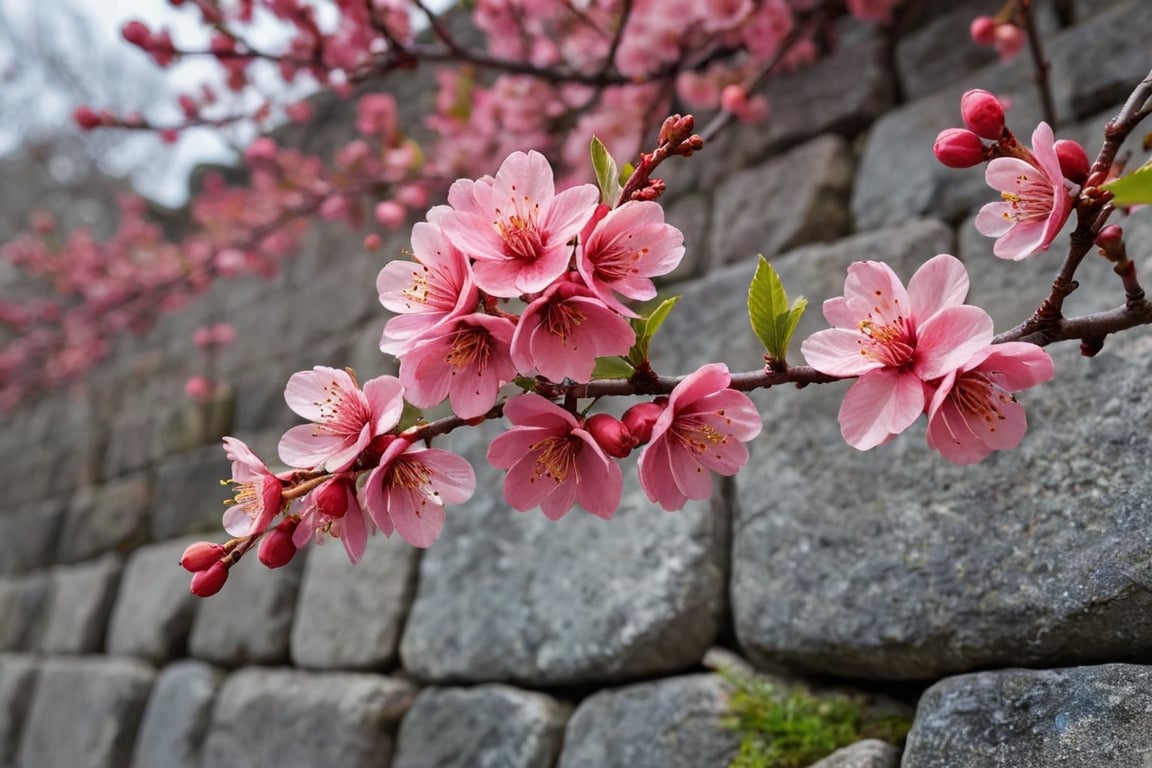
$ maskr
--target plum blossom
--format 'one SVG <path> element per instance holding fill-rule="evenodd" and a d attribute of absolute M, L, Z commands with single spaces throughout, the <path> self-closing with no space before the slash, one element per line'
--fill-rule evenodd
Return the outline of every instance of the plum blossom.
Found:
<path fill-rule="evenodd" d="M 228 482 L 235 485 L 234 498 L 225 503 L 229 505 L 223 516 L 223 527 L 231 536 L 242 537 L 263 533 L 280 510 L 282 501 L 282 483 L 242 440 L 231 437 L 223 437 L 223 443 L 227 459 L 232 462 L 232 477 Z"/>
<path fill-rule="evenodd" d="M 688 499 L 702 500 L 711 497 L 713 485 L 711 471 L 726 476 L 733 476 L 747 463 L 749 454 L 745 443 L 756 437 L 762 429 L 762 420 L 755 406 L 745 394 L 728 388 L 731 378 L 726 364 L 714 363 L 702 367 L 677 384 L 652 429 L 650 441 L 639 457 L 639 476 L 641 485 L 649 499 L 669 511 L 680 510 Z"/>
<path fill-rule="evenodd" d="M 394 531 L 412 546 L 423 548 L 430 546 L 439 537 L 445 521 L 444 505 L 462 503 L 471 497 L 475 487 L 475 476 L 470 464 L 459 456 L 446 450 L 414 447 L 406 439 L 397 438 L 386 447 L 378 465 L 371 473 L 362 491 L 362 505 L 379 528 L 389 537 Z"/>
<path fill-rule="evenodd" d="M 540 395 L 528 393 L 509 400 L 504 406 L 504 414 L 514 427 L 493 440 L 488 451 L 488 460 L 493 466 L 508 470 L 504 483 L 504 496 L 509 505 L 521 512 L 539 506 L 548 519 L 559 520 L 576 502 L 593 515 L 607 519 L 615 512 L 622 494 L 622 476 L 618 464 L 608 456 L 574 415 Z"/>
<path fill-rule="evenodd" d="M 300 521 L 292 535 L 292 541 L 298 550 L 313 540 L 321 542 L 328 536 L 339 538 L 351 563 L 356 564 L 361 558 L 366 548 L 370 524 L 363 509 L 358 500 L 353 484 L 341 478 L 333 478 L 323 483 L 306 497 Z"/>
<path fill-rule="evenodd" d="M 817 332 L 803 342 L 802 351 L 810 366 L 830 375 L 859 377 L 847 392 L 838 415 L 842 434 L 847 443 L 862 451 L 877 446 L 912 425 L 926 406 L 925 382 L 945 376 L 961 367 L 978 351 L 992 342 L 992 319 L 980 308 L 963 304 L 969 285 L 967 273 L 959 259 L 942 253 L 922 265 L 910 281 L 907 291 L 890 267 L 880 262 L 854 262 L 848 269 L 844 295 L 824 302 L 823 313 L 833 328 Z"/>
<path fill-rule="evenodd" d="M 1002 259 L 1020 260 L 1049 247 L 1064 225 L 1072 210 L 1071 193 L 1079 190 L 1064 178 L 1056 152 L 1053 131 L 1042 121 L 1032 135 L 1034 163 L 1014 157 L 996 158 L 990 161 L 986 170 L 986 182 L 994 189 L 1001 191 L 1002 201 L 985 204 L 976 216 L 975 225 L 980 234 L 996 238 L 993 254 Z"/>
<path fill-rule="evenodd" d="M 322 467 L 331 473 L 348 469 L 375 437 L 387 433 L 398 423 L 403 407 L 403 388 L 396 377 L 384 376 L 367 381 L 362 391 L 348 371 L 316 365 L 313 370 L 294 373 L 285 388 L 285 398 L 291 410 L 314 423 L 290 428 L 279 442 L 279 455 L 287 465 L 303 468 Z"/>
<path fill-rule="evenodd" d="M 1007 450 L 1017 447 L 1026 430 L 1027 422 L 1023 407 L 1012 394 L 1052 379 L 1054 371 L 1052 360 L 1042 348 L 1029 343 L 1011 342 L 990 346 L 979 352 L 960 368 L 946 375 L 937 385 L 927 410 L 929 421 L 927 435 L 928 445 L 954 464 L 978 463 L 995 450 Z"/>
<path fill-rule="evenodd" d="M 459 195 L 453 209 L 436 216 L 446 239 L 474 260 L 473 269 L 476 286 L 493 296 L 512 297 L 543 290 L 567 269 L 572 249 L 570 244 L 589 218 L 599 197 L 599 191 L 591 184 L 580 185 L 556 194 L 552 170 L 544 156 L 534 151 L 529 153 L 515 152 L 507 157 L 491 183 L 476 182 L 468 187 L 469 195 Z"/>

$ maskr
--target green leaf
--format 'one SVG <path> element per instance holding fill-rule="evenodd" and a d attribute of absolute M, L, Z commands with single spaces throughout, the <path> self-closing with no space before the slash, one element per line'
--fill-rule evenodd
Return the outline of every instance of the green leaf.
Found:
<path fill-rule="evenodd" d="M 611 206 L 615 204 L 622 190 L 619 171 L 616 162 L 609 153 L 606 147 L 597 137 L 593 136 L 591 143 L 591 157 L 598 185 L 601 191 L 601 203 Z"/>
<path fill-rule="evenodd" d="M 662 302 L 651 312 L 646 316 L 634 319 L 631 322 L 636 336 L 636 340 L 627 357 L 627 361 L 634 367 L 638 367 L 647 361 L 650 343 L 652 338 L 663 323 L 680 297 L 674 296 Z"/>
<path fill-rule="evenodd" d="M 1140 204 L 1152 204 L 1152 164 L 1146 164 L 1132 173 L 1102 186 L 1113 193 L 1113 206 L 1124 207 Z"/>
<path fill-rule="evenodd" d="M 749 318 L 754 332 L 766 349 L 770 357 L 781 362 L 785 361 L 788 347 L 799 320 L 806 308 L 808 302 L 800 296 L 790 305 L 782 283 L 778 275 L 762 254 L 749 289 L 748 302 Z"/>
<path fill-rule="evenodd" d="M 594 370 L 592 376 L 593 379 L 627 379 L 634 373 L 635 369 L 628 361 L 621 357 L 617 356 L 609 356 L 605 357 L 597 358 Z"/>

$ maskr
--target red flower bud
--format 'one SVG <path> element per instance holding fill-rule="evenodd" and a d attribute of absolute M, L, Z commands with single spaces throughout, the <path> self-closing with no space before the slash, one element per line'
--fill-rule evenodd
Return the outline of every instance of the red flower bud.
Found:
<path fill-rule="evenodd" d="M 971 23 L 970 28 L 970 36 L 974 43 L 983 46 L 992 46 L 995 41 L 995 32 L 997 25 L 994 19 L 991 16 L 984 15 L 976 17 Z"/>
<path fill-rule="evenodd" d="M 129 43 L 143 49 L 147 50 L 151 40 L 151 34 L 147 26 L 138 20 L 134 20 L 127 23 L 122 27 L 121 32 L 123 39 Z"/>
<path fill-rule="evenodd" d="M 76 109 L 73 114 L 74 120 L 81 129 L 86 131 L 94 129 L 100 126 L 102 121 L 99 115 L 91 109 L 85 106 L 81 106 Z"/>
<path fill-rule="evenodd" d="M 1109 224 L 1101 229 L 1094 242 L 1098 246 L 1100 255 L 1115 263 L 1120 263 L 1126 261 L 1127 257 L 1123 230 L 1119 225 Z"/>
<path fill-rule="evenodd" d="M 227 580 L 229 572 L 228 567 L 221 561 L 217 561 L 205 570 L 197 572 L 192 576 L 190 590 L 193 595 L 203 598 L 209 597 L 219 592 Z"/>
<path fill-rule="evenodd" d="M 340 518 L 344 516 L 347 510 L 347 490 L 344 481 L 331 480 L 321 485 L 314 493 L 314 500 L 320 512 L 324 515 L 331 518 Z"/>
<path fill-rule="evenodd" d="M 261 541 L 258 551 L 258 559 L 262 564 L 271 569 L 282 567 L 288 564 L 297 552 L 297 548 L 293 541 L 293 535 L 298 523 L 298 519 L 290 518 L 284 520 L 273 529 L 265 534 Z"/>
<path fill-rule="evenodd" d="M 1004 106 L 997 97 L 987 91 L 976 89 L 965 92 L 961 100 L 961 113 L 966 126 L 979 136 L 983 138 L 995 141 L 1001 137 L 1005 124 Z"/>
<path fill-rule="evenodd" d="M 623 424 L 632 436 L 635 445 L 643 445 L 649 442 L 654 424 L 666 406 L 666 399 L 664 403 L 657 402 L 639 403 L 629 408 L 622 417 Z"/>
<path fill-rule="evenodd" d="M 984 146 L 979 136 L 969 130 L 957 128 L 949 128 L 941 132 L 936 139 L 933 150 L 937 159 L 944 165 L 951 168 L 970 168 L 984 161 Z"/>
<path fill-rule="evenodd" d="M 1087 179 L 1090 168 L 1090 164 L 1085 149 L 1075 140 L 1062 139 L 1055 142 L 1054 147 L 1063 176 L 1074 183 L 1083 184 Z"/>
<path fill-rule="evenodd" d="M 225 548 L 221 545 L 212 542 L 203 541 L 192 544 L 186 548 L 180 559 L 180 564 L 186 571 L 195 572 L 205 571 L 227 554 Z"/>
<path fill-rule="evenodd" d="M 590 433 L 597 443 L 607 454 L 616 458 L 623 458 L 629 455 L 635 443 L 631 434 L 625 425 L 618 419 L 610 414 L 600 413 L 590 416 L 585 422 L 585 429 Z"/>

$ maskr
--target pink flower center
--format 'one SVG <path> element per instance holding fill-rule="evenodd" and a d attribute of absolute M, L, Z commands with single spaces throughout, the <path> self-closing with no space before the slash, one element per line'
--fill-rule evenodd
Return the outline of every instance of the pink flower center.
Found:
<path fill-rule="evenodd" d="M 697 456 L 704 455 L 711 449 L 727 443 L 729 436 L 710 424 L 697 417 L 681 417 L 674 419 L 670 434 L 684 448 Z M 716 416 L 724 417 L 723 411 L 717 411 Z M 702 467 L 698 466 L 697 472 L 703 471 Z"/>
<path fill-rule="evenodd" d="M 1029 174 L 1022 174 L 1016 177 L 1016 191 L 1002 191 L 1002 198 L 1008 205 L 1002 214 L 1006 220 L 1017 222 L 1042 221 L 1047 219 L 1053 209 L 1053 185 L 1044 177 L 1034 177 Z"/>
<path fill-rule="evenodd" d="M 534 482 L 540 478 L 548 478 L 554 480 L 557 485 L 563 483 L 574 466 L 576 457 L 584 445 L 583 441 L 571 436 L 550 436 L 531 445 L 530 450 L 535 456 L 534 472 L 529 482 Z"/>
<path fill-rule="evenodd" d="M 987 374 L 976 372 L 969 372 L 957 377 L 949 396 L 959 411 L 969 416 L 982 419 L 987 423 L 989 432 L 996 432 L 995 423 L 1005 419 L 1001 406 L 1016 402 L 1015 397 L 998 386 Z"/>
<path fill-rule="evenodd" d="M 445 361 L 455 371 L 461 371 L 474 367 L 478 375 L 483 375 L 492 353 L 492 342 L 491 335 L 482 327 L 468 325 L 461 323 L 453 334 Z"/>
<path fill-rule="evenodd" d="M 551 335 L 558 337 L 564 343 L 586 321 L 586 315 L 576 307 L 569 303 L 561 301 L 562 302 L 549 302 L 544 312 L 543 323 Z"/>
<path fill-rule="evenodd" d="M 453 284 L 453 280 L 444 270 L 440 269 L 434 274 L 425 266 L 421 265 L 419 269 L 413 269 L 410 283 L 402 290 L 402 294 L 408 301 L 405 307 L 412 308 L 413 303 L 427 307 L 447 311 L 453 309 L 459 296 L 459 292 Z"/>
<path fill-rule="evenodd" d="M 539 204 L 535 204 L 525 215 L 515 213 L 506 218 L 502 217 L 500 209 L 495 210 L 499 217 L 494 223 L 503 241 L 504 254 L 509 258 L 529 262 L 535 261 L 544 247 L 543 236 L 538 226 Z"/>
<path fill-rule="evenodd" d="M 319 421 L 315 423 L 312 429 L 312 435 L 358 435 L 361 430 L 372 418 L 365 399 L 360 395 L 359 391 L 351 392 L 341 387 L 336 380 L 322 387 L 325 394 L 324 399 L 314 403 L 319 409 Z"/>
<path fill-rule="evenodd" d="M 250 519 L 255 520 L 260 517 L 264 509 L 264 499 L 263 495 L 264 481 L 262 477 L 261 479 L 242 482 L 234 480 L 220 481 L 224 485 L 235 484 L 234 498 L 223 502 L 229 506 L 234 505 Z"/>
<path fill-rule="evenodd" d="M 863 337 L 856 342 L 861 345 L 860 354 L 882 364 L 887 367 L 902 367 L 912 361 L 915 345 L 915 335 L 906 319 L 900 316 L 894 324 L 878 325 L 869 320 L 863 320 L 858 325 L 858 329 Z"/>
<path fill-rule="evenodd" d="M 645 247 L 638 250 L 616 249 L 598 255 L 593 268 L 593 274 L 596 279 L 606 283 L 613 283 L 628 277 L 640 274 L 637 265 L 642 256 L 648 255 L 649 249 Z"/>
<path fill-rule="evenodd" d="M 413 510 L 418 517 L 423 509 L 430 503 L 443 505 L 439 492 L 432 487 L 432 474 L 428 467 L 421 462 L 411 460 L 401 457 L 397 457 L 388 470 L 383 481 L 385 488 L 396 488 L 406 490 L 416 502 L 413 506 Z"/>

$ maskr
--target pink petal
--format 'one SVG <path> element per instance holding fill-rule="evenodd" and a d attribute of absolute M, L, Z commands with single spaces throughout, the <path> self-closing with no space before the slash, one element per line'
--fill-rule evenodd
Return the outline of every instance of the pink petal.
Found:
<path fill-rule="evenodd" d="M 1010 206 L 1004 202 L 993 202 L 983 206 L 978 213 L 974 222 L 975 228 L 982 234 L 989 237 L 998 238 L 1010 231 L 1016 222 L 1010 217 Z"/>
<path fill-rule="evenodd" d="M 576 501 L 588 512 L 606 520 L 612 517 L 619 505 L 622 494 L 622 475 L 619 465 L 605 456 L 603 462 L 590 460 L 579 461 L 577 466 L 578 478 L 576 488 Z M 587 449 L 582 453 L 589 453 Z"/>
<path fill-rule="evenodd" d="M 474 471 L 470 463 L 461 457 L 448 451 L 439 449 L 426 449 L 410 448 L 407 453 L 411 460 L 420 462 L 431 471 L 433 486 L 446 504 L 458 504 L 468 500 L 473 494 L 476 483 Z"/>
<path fill-rule="evenodd" d="M 667 438 L 651 441 L 642 452 L 638 464 L 639 478 L 643 489 L 650 500 L 661 505 L 665 510 L 672 511 L 681 509 L 687 499 L 676 484 L 671 467 L 670 448 Z"/>
<path fill-rule="evenodd" d="M 1025 342 L 1009 342 L 992 346 L 992 351 L 978 367 L 978 370 L 996 372 L 996 382 L 1009 392 L 1020 391 L 1052 379 L 1054 375 L 1054 367 L 1052 359 L 1043 348 Z"/>
<path fill-rule="evenodd" d="M 445 520 L 445 508 L 438 498 L 424 493 L 418 488 L 392 488 L 385 489 L 388 500 L 388 510 L 396 531 L 406 542 L 415 547 L 426 548 L 436 541 L 442 531 Z"/>
<path fill-rule="evenodd" d="M 1036 180 L 1041 179 L 1049 183 L 1040 170 L 1024 160 L 1013 157 L 991 159 L 985 173 L 986 183 L 994 190 L 1006 191 L 1016 189 L 1021 177 Z"/>
<path fill-rule="evenodd" d="M 963 304 L 969 289 L 969 278 L 963 263 L 950 254 L 939 254 L 920 267 L 909 282 L 908 291 L 914 317 L 921 321 L 943 308 Z"/>
<path fill-rule="evenodd" d="M 310 421 L 317 422 L 321 421 L 321 404 L 330 397 L 333 389 L 338 390 L 343 396 L 354 396 L 358 389 L 346 371 L 324 366 L 315 366 L 312 371 L 295 372 L 290 378 L 285 388 L 285 399 L 289 407 L 300 416 Z"/>
<path fill-rule="evenodd" d="M 856 330 L 861 319 L 853 310 L 850 302 L 843 297 L 835 297 L 824 302 L 822 306 L 823 313 L 828 323 L 835 328 Z"/>
<path fill-rule="evenodd" d="M 342 519 L 341 540 L 350 561 L 354 566 L 362 557 L 366 548 L 368 532 L 363 510 L 359 506 L 353 494 L 349 493 L 348 509 Z"/>
<path fill-rule="evenodd" d="M 854 263 L 849 266 L 845 286 L 844 297 L 855 306 L 864 310 L 859 320 L 865 319 L 864 314 L 869 314 L 872 322 L 878 324 L 895 324 L 901 318 L 908 317 L 911 310 L 910 301 L 902 283 L 889 266 L 881 262 L 868 261 Z"/>
<path fill-rule="evenodd" d="M 883 367 L 884 363 L 864 354 L 866 338 L 859 331 L 842 328 L 834 328 L 816 332 L 801 343 L 801 351 L 808 364 L 820 372 L 836 376 L 858 376 Z"/>
<path fill-rule="evenodd" d="M 861 377 L 848 389 L 839 412 L 839 421 L 843 437 L 848 444 L 860 450 L 867 450 L 883 443 L 892 435 L 900 433 L 914 423 L 924 408 L 925 403 L 923 385 L 916 375 L 883 368 Z"/>
<path fill-rule="evenodd" d="M 536 475 L 536 456 L 527 454 L 509 468 L 503 486 L 505 499 L 510 506 L 519 511 L 526 511 L 537 507 L 561 484 L 553 478 Z"/>
<path fill-rule="evenodd" d="M 343 437 L 323 434 L 313 434 L 314 424 L 294 426 L 284 433 L 278 444 L 278 452 L 281 460 L 290 467 L 313 469 L 323 464 L 335 453 L 344 447 L 345 441 Z"/>
<path fill-rule="evenodd" d="M 1011 230 L 997 240 L 994 245 L 993 254 L 999 258 L 1018 261 L 1032 255 L 1041 249 L 1045 233 L 1045 222 L 1031 221 L 1027 222 L 1017 222 Z"/>
<path fill-rule="evenodd" d="M 495 176 L 492 193 L 499 206 L 504 200 L 518 200 L 525 199 L 536 202 L 546 201 L 554 196 L 555 192 L 552 169 L 545 157 L 537 151 L 523 152 L 518 151 L 510 154 L 501 165 Z"/>
<path fill-rule="evenodd" d="M 731 376 L 726 364 L 720 363 L 712 363 L 701 367 L 678 383 L 669 397 L 668 407 L 665 413 L 671 413 L 716 392 L 727 388 L 731 380 Z"/>
<path fill-rule="evenodd" d="M 535 393 L 527 393 L 511 399 L 505 404 L 504 415 L 512 423 L 519 426 L 534 426 L 546 428 L 560 434 L 566 434 L 579 425 L 575 417 L 562 407 Z"/>
<path fill-rule="evenodd" d="M 553 241 L 563 244 L 578 234 L 593 213 L 599 198 L 599 190 L 591 184 L 584 184 L 564 191 L 554 197 L 541 224 L 542 228 L 549 233 Z"/>
<path fill-rule="evenodd" d="M 945 308 L 932 316 L 918 328 L 914 369 L 917 376 L 926 381 L 934 379 L 960 367 L 984 347 L 991 343 L 993 332 L 993 323 L 989 315 L 982 309 L 968 305 Z"/>
<path fill-rule="evenodd" d="M 695 454 L 682 445 L 678 444 L 672 440 L 668 440 L 668 455 L 670 471 L 677 487 L 684 496 L 689 499 L 699 500 L 709 498 L 713 489 L 713 483 L 711 474 L 699 461 Z"/>
<path fill-rule="evenodd" d="M 576 501 L 578 485 L 578 478 L 574 475 L 567 477 L 565 481 L 555 486 L 554 490 L 540 502 L 541 511 L 549 519 L 555 521 L 563 517 L 572 507 Z"/>
<path fill-rule="evenodd" d="M 372 437 L 386 433 L 396 426 L 403 410 L 403 387 L 398 378 L 391 376 L 381 376 L 367 381 L 362 388 L 373 418 L 372 431 Z"/>
<path fill-rule="evenodd" d="M 531 446 L 545 438 L 557 434 L 553 430 L 536 427 L 517 427 L 494 438 L 490 444 L 487 453 L 487 459 L 494 466 L 498 468 L 507 469 L 523 458 L 529 453 Z"/>

